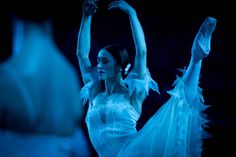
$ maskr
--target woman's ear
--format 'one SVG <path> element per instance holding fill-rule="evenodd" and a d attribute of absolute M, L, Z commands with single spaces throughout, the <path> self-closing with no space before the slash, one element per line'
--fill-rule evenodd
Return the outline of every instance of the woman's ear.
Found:
<path fill-rule="evenodd" d="M 116 72 L 119 73 L 117 72 L 122 72 L 122 69 L 120 65 L 116 66 Z"/>

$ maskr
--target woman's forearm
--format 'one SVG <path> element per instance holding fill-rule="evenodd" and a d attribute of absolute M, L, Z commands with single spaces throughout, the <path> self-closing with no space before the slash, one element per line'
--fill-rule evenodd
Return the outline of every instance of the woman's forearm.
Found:
<path fill-rule="evenodd" d="M 77 49 L 77 57 L 82 59 L 84 58 L 88 58 L 89 56 L 91 41 L 91 25 L 92 15 L 88 16 L 83 16 L 82 19 L 80 29 L 78 34 Z"/>

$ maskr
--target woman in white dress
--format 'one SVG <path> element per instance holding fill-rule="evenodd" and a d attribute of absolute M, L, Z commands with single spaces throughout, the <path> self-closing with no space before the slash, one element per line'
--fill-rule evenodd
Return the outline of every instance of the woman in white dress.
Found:
<path fill-rule="evenodd" d="M 129 17 L 136 53 L 133 68 L 124 80 L 121 74 L 128 71 L 127 50 L 116 45 L 109 45 L 101 49 L 98 54 L 97 61 L 98 61 L 97 68 L 93 69 L 89 59 L 92 17 L 97 8 L 97 1 L 87 0 L 83 6 L 83 15 L 78 36 L 77 51 L 77 55 L 84 84 L 85 84 L 81 92 L 84 103 L 89 99 L 89 106 L 86 117 L 86 122 L 88 129 L 90 139 L 98 155 L 102 157 L 127 156 L 152 156 L 159 157 L 180 156 L 182 157 L 187 156 L 192 157 L 197 156 L 201 156 L 201 149 L 205 123 L 206 121 L 202 113 L 206 107 L 203 103 L 203 98 L 198 84 L 200 71 L 203 58 L 209 54 L 210 48 L 211 37 L 216 25 L 216 19 L 209 17 L 205 20 L 195 38 L 191 52 L 191 59 L 188 67 L 182 77 L 177 78 L 174 89 L 167 92 L 172 96 L 150 119 L 141 130 L 137 131 L 136 126 L 137 121 L 141 115 L 143 102 L 148 95 L 149 89 L 159 92 L 157 84 L 151 77 L 146 64 L 147 49 L 143 30 L 139 21 L 135 10 L 126 2 L 122 0 L 112 2 L 107 9 L 118 9 L 125 13 Z"/>

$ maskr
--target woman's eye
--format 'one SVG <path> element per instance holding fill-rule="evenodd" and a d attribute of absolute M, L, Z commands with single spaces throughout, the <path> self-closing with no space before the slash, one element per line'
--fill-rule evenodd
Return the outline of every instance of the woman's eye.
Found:
<path fill-rule="evenodd" d="M 106 58 L 103 58 L 99 61 L 103 63 L 101 64 L 106 64 L 110 61 Z"/>
<path fill-rule="evenodd" d="M 103 62 L 105 64 L 109 63 L 108 62 L 108 60 L 104 59 Z"/>
<path fill-rule="evenodd" d="M 105 58 L 100 59 L 102 58 L 98 58 L 97 61 L 97 63 L 105 64 L 109 63 L 109 60 Z"/>

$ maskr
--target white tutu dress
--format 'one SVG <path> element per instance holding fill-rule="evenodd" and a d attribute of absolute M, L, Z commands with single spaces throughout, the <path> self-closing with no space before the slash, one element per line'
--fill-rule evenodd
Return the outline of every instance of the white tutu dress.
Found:
<path fill-rule="evenodd" d="M 174 84 L 175 88 L 167 92 L 171 95 L 169 100 L 151 117 L 141 130 L 137 131 L 136 128 L 136 123 L 140 116 L 130 104 L 130 97 L 128 97 L 124 94 L 113 94 L 102 104 L 97 104 L 90 96 L 98 82 L 95 80 L 88 83 L 82 88 L 82 98 L 90 101 L 86 117 L 86 122 L 91 142 L 100 157 L 171 157 L 190 157 L 201 156 L 202 136 L 203 138 L 204 128 L 206 121 L 203 111 L 207 108 L 203 103 L 200 87 L 194 101 L 190 104 L 187 103 L 184 91 L 184 82 L 178 77 Z M 158 93 L 158 87 L 156 82 L 151 77 L 147 69 L 146 74 L 142 80 L 137 79 L 135 71 L 133 70 L 124 81 L 128 87 L 129 93 L 137 94 L 144 89 L 148 93 L 150 88 Z"/>

